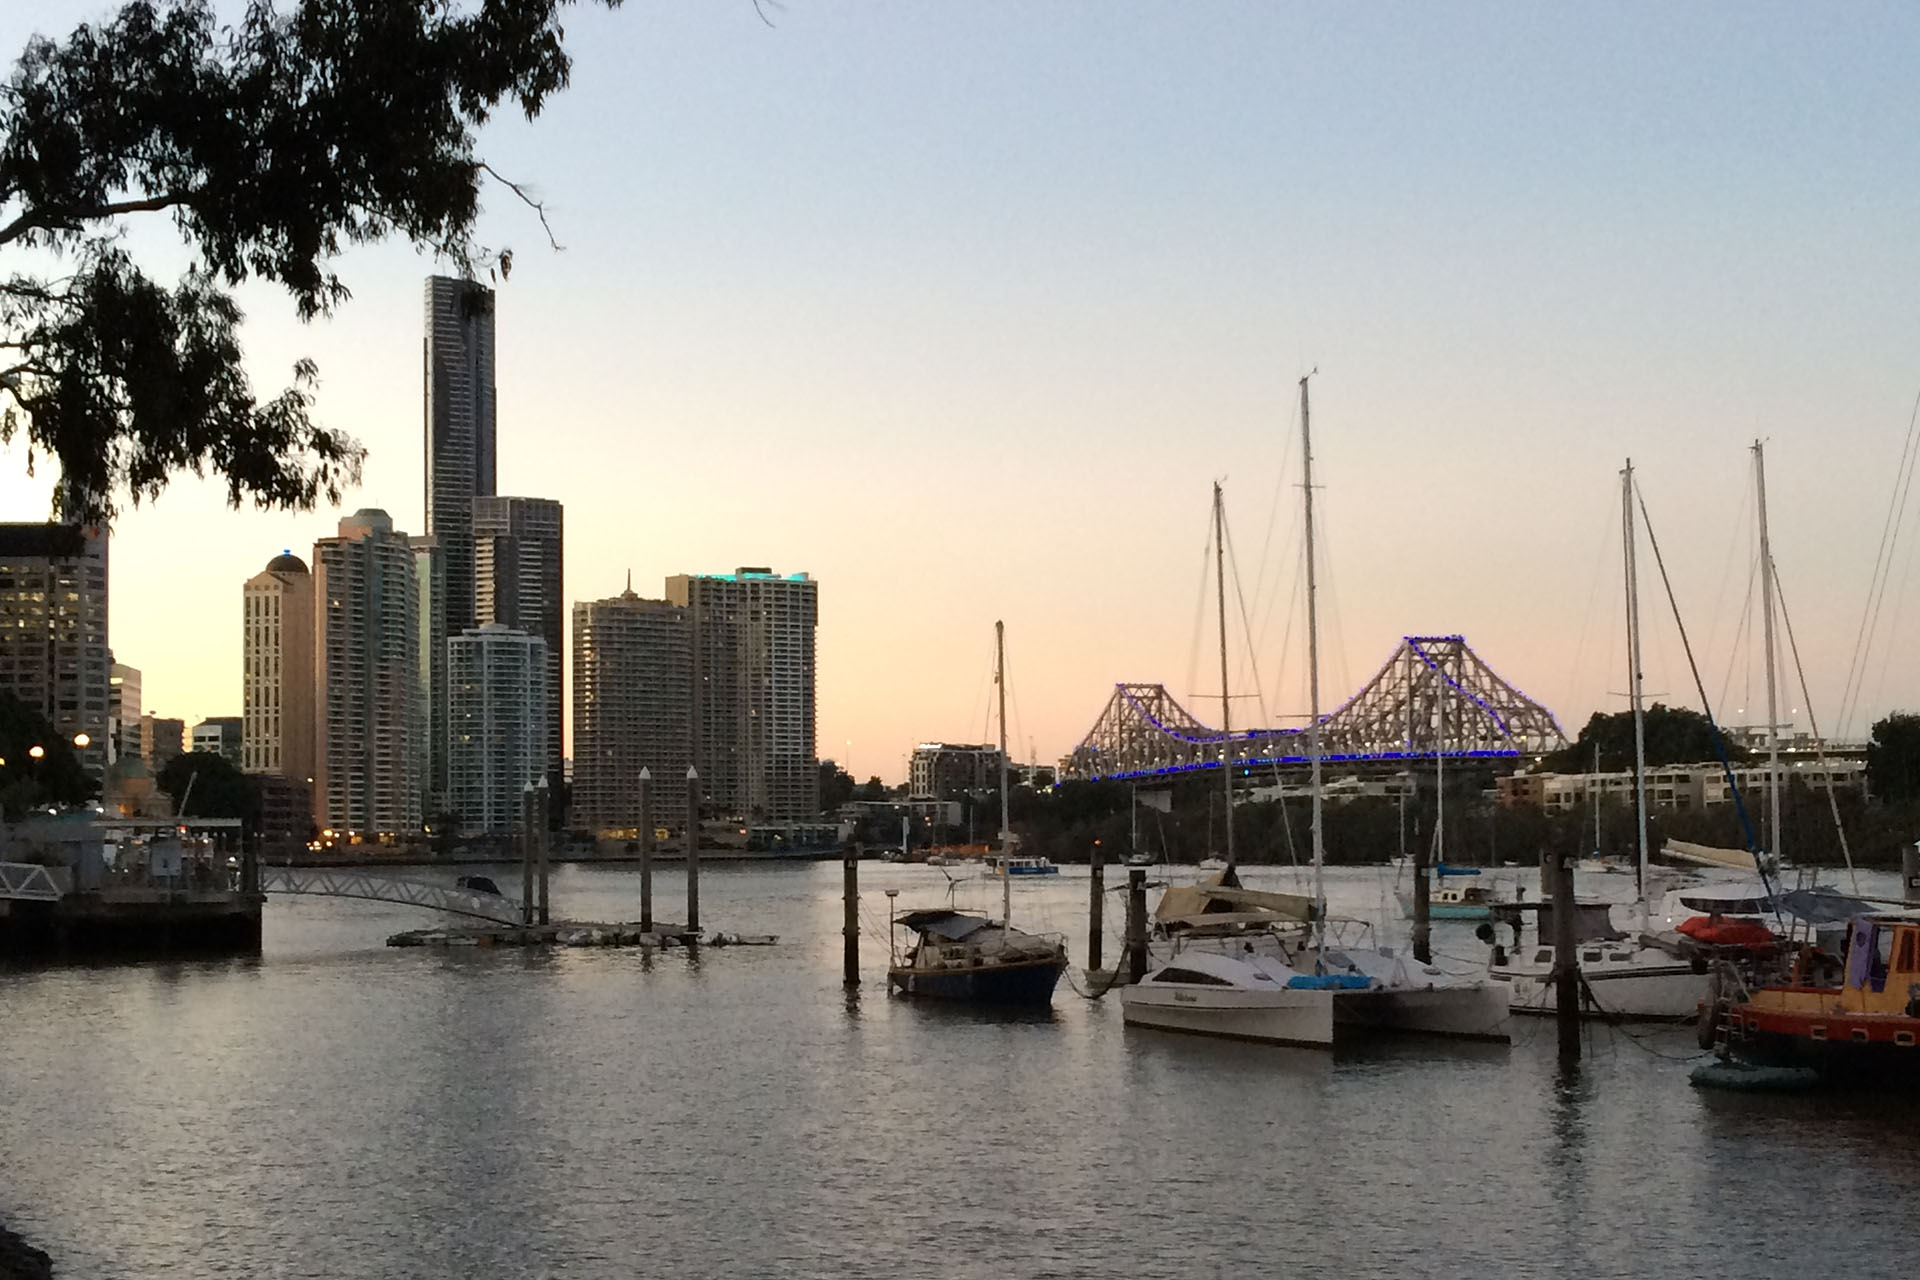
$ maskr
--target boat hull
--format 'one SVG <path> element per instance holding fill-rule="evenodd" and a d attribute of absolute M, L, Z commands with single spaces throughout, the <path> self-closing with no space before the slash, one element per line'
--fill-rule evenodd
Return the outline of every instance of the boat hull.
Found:
<path fill-rule="evenodd" d="M 1485 903 L 1443 903 L 1430 900 L 1428 910 L 1429 920 L 1487 920 L 1491 918 L 1491 907 Z M 1403 893 L 1398 895 L 1404 918 L 1411 920 L 1415 914 L 1415 904 L 1411 897 Z"/>
<path fill-rule="evenodd" d="M 1148 982 L 1123 988 L 1120 997 L 1125 1025 L 1230 1039 L 1310 1047 L 1331 1047 L 1334 1040 L 1333 991 L 1285 989 L 1253 991 Z"/>
<path fill-rule="evenodd" d="M 1780 1012 L 1736 1005 L 1729 1011 L 1720 1042 L 1727 1057 L 1736 1062 L 1765 1068 L 1812 1069 L 1826 1083 L 1860 1084 L 1920 1092 L 1920 1018 L 1878 1014 Z"/>
<path fill-rule="evenodd" d="M 1582 1017 L 1663 1021 L 1685 1021 L 1695 1017 L 1709 990 L 1711 975 L 1695 972 L 1689 963 L 1679 962 L 1666 966 L 1639 966 L 1614 972 L 1602 967 L 1582 968 L 1582 976 L 1593 1000 L 1581 1002 Z M 1495 970 L 1490 974 L 1495 982 L 1507 988 L 1509 1008 L 1516 1014 L 1547 1015 L 1557 1014 L 1557 988 L 1549 970 Z"/>
<path fill-rule="evenodd" d="M 1506 993 L 1493 983 L 1460 986 L 1390 987 L 1334 992 L 1333 1013 L 1337 1031 L 1425 1035 L 1502 1042 L 1510 1041 Z"/>
<path fill-rule="evenodd" d="M 1065 959 L 1051 959 L 1024 963 L 932 970 L 898 967 L 889 970 L 890 986 L 908 996 L 1012 1006 L 1043 1006 L 1049 1004 L 1060 976 L 1066 966 Z"/>

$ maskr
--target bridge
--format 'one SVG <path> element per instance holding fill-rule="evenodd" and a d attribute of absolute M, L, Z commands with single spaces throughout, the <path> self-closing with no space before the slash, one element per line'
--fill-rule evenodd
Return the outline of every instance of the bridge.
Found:
<path fill-rule="evenodd" d="M 521 903 L 499 895 L 405 879 L 349 868 L 304 868 L 262 865 L 259 871 L 259 888 L 266 893 L 342 897 L 401 904 L 450 913 L 502 924 L 522 923 Z"/>
<path fill-rule="evenodd" d="M 1408 636 L 1368 684 L 1337 709 L 1321 716 L 1321 758 L 1328 763 L 1409 764 L 1437 759 L 1497 759 L 1539 754 L 1565 746 L 1567 738 L 1550 712 L 1501 679 L 1459 636 Z M 1235 767 L 1278 766 L 1308 762 L 1308 732 L 1304 728 L 1235 730 L 1229 735 L 1202 723 L 1159 684 L 1121 683 L 1089 733 L 1063 763 L 1065 778 L 1088 780 L 1163 777 L 1216 769 L 1229 757 Z"/>

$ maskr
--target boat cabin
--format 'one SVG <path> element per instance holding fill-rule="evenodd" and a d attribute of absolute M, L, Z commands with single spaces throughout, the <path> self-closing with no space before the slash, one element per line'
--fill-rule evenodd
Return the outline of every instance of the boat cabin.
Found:
<path fill-rule="evenodd" d="M 1058 868 L 1048 858 L 1036 856 L 1019 856 L 991 855 L 986 858 L 986 873 L 995 876 L 1051 875 L 1058 874 Z"/>
<path fill-rule="evenodd" d="M 1804 985 L 1805 978 L 1783 985 L 1767 986 L 1751 993 L 1751 1006 L 1783 1013 L 1865 1014 L 1920 1018 L 1920 914 L 1873 913 L 1854 917 L 1849 926 L 1842 981 L 1838 988 Z"/>

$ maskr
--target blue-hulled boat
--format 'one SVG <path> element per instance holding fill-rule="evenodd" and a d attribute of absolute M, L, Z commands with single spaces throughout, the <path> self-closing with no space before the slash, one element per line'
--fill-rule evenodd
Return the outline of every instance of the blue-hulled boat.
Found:
<path fill-rule="evenodd" d="M 905 911 L 894 922 L 916 934 L 914 943 L 889 966 L 889 985 L 906 995 L 1006 1005 L 1044 1005 L 1050 1003 L 1055 986 L 1068 961 L 1064 941 L 1056 936 L 1034 936 L 981 915 L 948 909 Z"/>
<path fill-rule="evenodd" d="M 1059 868 L 1046 857 L 1038 856 L 1013 856 L 999 854 L 987 856 L 985 867 L 988 876 L 1050 876 L 1059 874 Z"/>
<path fill-rule="evenodd" d="M 1428 901 L 1429 919 L 1489 920 L 1494 906 L 1504 904 L 1508 899 L 1501 885 L 1479 883 L 1480 868 L 1450 866 L 1442 863 L 1435 866 Z M 1415 901 L 1412 889 L 1402 889 L 1396 892 L 1406 918 L 1414 919 Z"/>

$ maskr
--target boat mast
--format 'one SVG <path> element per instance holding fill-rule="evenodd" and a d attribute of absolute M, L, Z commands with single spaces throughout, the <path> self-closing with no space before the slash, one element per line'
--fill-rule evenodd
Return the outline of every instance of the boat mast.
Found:
<path fill-rule="evenodd" d="M 1233 795 L 1231 728 L 1225 599 L 1224 594 L 1224 510 L 1221 484 L 1217 481 L 1213 485 L 1213 498 L 1216 552 L 1216 578 L 1219 627 L 1222 712 L 1222 743 L 1221 752 L 1226 818 L 1225 844 L 1227 872 L 1223 882 L 1232 884 L 1235 859 L 1232 815 Z"/>
<path fill-rule="evenodd" d="M 1000 833 L 1003 891 L 1003 928 L 1010 927 L 1010 911 L 1012 868 L 1011 864 L 1012 854 L 1009 814 L 1009 774 L 1007 750 L 1006 695 L 1004 664 L 1004 621 L 996 621 L 996 654 L 995 683 L 997 687 L 999 730 L 999 783 L 1001 816 Z"/>
<path fill-rule="evenodd" d="M 1637 892 L 1643 911 L 1647 900 L 1648 850 L 1648 825 L 1645 780 L 1645 739 L 1641 637 L 1637 585 L 1636 545 L 1637 539 L 1634 517 L 1633 468 L 1629 457 L 1622 472 L 1623 492 L 1623 546 L 1628 636 L 1629 698 L 1634 727 L 1634 792 L 1637 828 Z M 1596 807 L 1596 831 L 1599 813 Z"/>
<path fill-rule="evenodd" d="M 1764 618 L 1764 657 L 1766 666 L 1769 818 L 1769 850 L 1777 866 L 1781 857 L 1781 790 L 1779 768 L 1779 720 L 1777 709 L 1775 636 L 1775 594 L 1766 503 L 1763 444 L 1757 439 L 1752 447 L 1756 488 L 1761 567 L 1761 583 Z"/>
<path fill-rule="evenodd" d="M 1323 876 L 1322 771 L 1315 554 L 1313 509 L 1312 456 L 1310 440 L 1308 377 L 1300 378 L 1304 505 L 1304 546 L 1306 561 L 1306 597 L 1309 670 L 1309 744 L 1311 815 L 1310 823 L 1315 907 L 1315 937 L 1318 968 L 1324 968 L 1326 902 Z"/>

